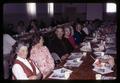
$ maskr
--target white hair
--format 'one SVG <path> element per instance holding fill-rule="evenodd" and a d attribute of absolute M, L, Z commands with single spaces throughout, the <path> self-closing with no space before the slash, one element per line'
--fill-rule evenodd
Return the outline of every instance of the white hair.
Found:
<path fill-rule="evenodd" d="M 27 49 L 28 47 L 21 43 L 17 45 L 19 46 L 16 48 L 16 52 L 18 52 L 18 51 L 23 49 Z"/>

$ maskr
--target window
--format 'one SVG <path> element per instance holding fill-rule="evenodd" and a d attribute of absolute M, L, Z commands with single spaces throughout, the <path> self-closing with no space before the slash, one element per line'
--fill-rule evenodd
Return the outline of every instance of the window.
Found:
<path fill-rule="evenodd" d="M 109 13 L 116 13 L 116 3 L 106 3 L 106 12 Z"/>
<path fill-rule="evenodd" d="M 54 14 L 54 3 L 48 3 L 48 14 L 51 16 L 55 15 Z"/>
<path fill-rule="evenodd" d="M 36 15 L 36 3 L 27 3 L 27 9 L 28 15 L 29 15 L 33 17 L 37 16 Z"/>

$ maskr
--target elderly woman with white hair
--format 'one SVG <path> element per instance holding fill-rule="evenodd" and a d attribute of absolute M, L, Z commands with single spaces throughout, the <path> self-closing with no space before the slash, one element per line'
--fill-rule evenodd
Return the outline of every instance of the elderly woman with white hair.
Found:
<path fill-rule="evenodd" d="M 14 64 L 12 68 L 13 78 L 13 80 L 31 80 L 42 79 L 42 75 L 38 68 L 36 66 L 33 62 L 32 60 L 28 59 L 27 60 L 28 50 L 27 46 L 20 44 L 18 46 L 17 52 L 17 56 L 15 62 L 14 60 Z"/>

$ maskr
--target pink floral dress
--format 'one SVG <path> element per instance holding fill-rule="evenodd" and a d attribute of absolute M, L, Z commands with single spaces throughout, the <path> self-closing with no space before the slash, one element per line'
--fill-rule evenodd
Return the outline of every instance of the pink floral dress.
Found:
<path fill-rule="evenodd" d="M 30 58 L 31 59 L 33 60 L 43 75 L 43 79 L 44 78 L 54 69 L 54 65 L 55 67 L 54 61 L 47 47 L 45 46 L 39 47 L 39 45 L 34 45 L 36 46 L 32 47 Z"/>

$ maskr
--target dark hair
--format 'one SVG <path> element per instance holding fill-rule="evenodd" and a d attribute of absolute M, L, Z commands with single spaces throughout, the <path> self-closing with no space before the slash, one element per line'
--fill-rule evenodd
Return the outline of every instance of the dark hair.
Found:
<path fill-rule="evenodd" d="M 70 31 L 70 35 L 72 33 L 72 29 L 70 27 L 72 26 L 68 25 L 70 26 L 64 26 L 64 31 L 65 33 L 65 28 L 68 28 Z"/>
<path fill-rule="evenodd" d="M 36 34 L 33 34 L 32 46 L 37 45 L 35 44 L 39 43 L 39 41 L 41 38 L 42 36 L 43 38 L 42 34 L 38 33 L 34 33 Z"/>
<path fill-rule="evenodd" d="M 60 25 L 56 26 L 55 32 L 56 31 L 58 30 L 56 29 L 61 29 L 65 28 L 61 25 Z"/>

